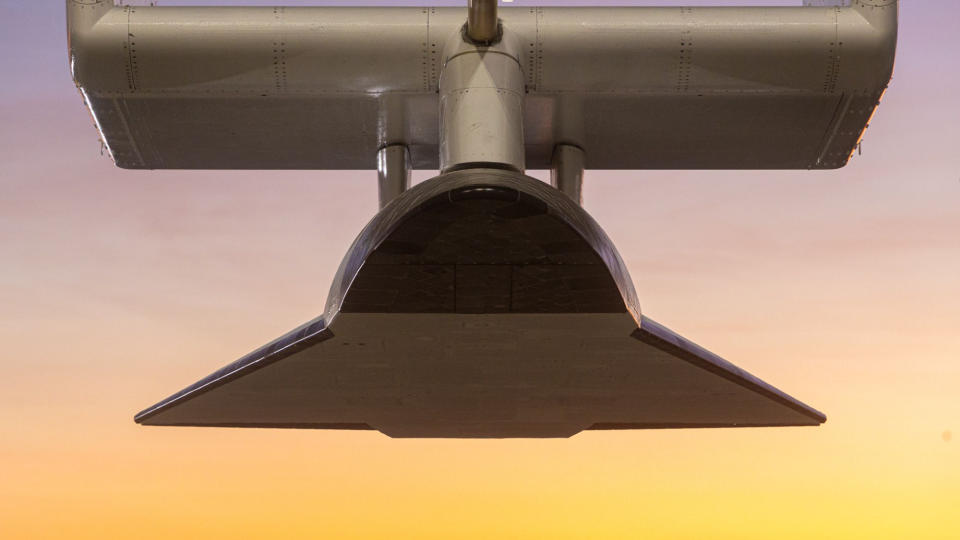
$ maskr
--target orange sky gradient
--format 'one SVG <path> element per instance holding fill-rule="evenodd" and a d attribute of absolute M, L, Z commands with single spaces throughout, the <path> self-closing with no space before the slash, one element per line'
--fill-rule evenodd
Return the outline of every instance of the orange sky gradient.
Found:
<path fill-rule="evenodd" d="M 960 539 L 960 91 L 960 66 L 954 41 L 960 1 L 903 0 L 896 75 L 863 143 L 863 154 L 838 171 L 589 171 L 584 205 L 612 237 L 632 274 L 644 313 L 827 414 L 823 427 L 585 432 L 567 440 L 393 440 L 376 432 L 140 427 L 132 414 L 321 313 L 335 270 L 351 241 L 377 208 L 373 171 L 129 171 L 117 169 L 100 151 L 96 131 L 68 75 L 62 1 L 0 1 L 0 121 L 0 530 L 0 538 L 245 538 L 286 537 L 796 539 Z M 417 171 L 418 182 L 436 173 Z"/>

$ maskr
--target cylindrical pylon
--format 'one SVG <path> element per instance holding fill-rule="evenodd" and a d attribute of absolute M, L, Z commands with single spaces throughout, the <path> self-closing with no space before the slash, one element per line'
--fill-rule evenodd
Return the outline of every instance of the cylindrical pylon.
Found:
<path fill-rule="evenodd" d="M 582 187 L 585 164 L 585 154 L 582 149 L 574 145 L 560 144 L 554 150 L 551 171 L 551 185 L 564 193 L 576 202 L 582 205 Z"/>
<path fill-rule="evenodd" d="M 450 41 L 444 53 L 444 62 L 440 78 L 440 167 L 444 172 L 473 167 L 487 167 L 509 169 L 521 172 L 525 169 L 525 157 L 523 131 L 523 105 L 525 94 L 525 79 L 522 69 L 521 48 L 511 36 L 508 29 L 503 29 L 498 42 L 487 45 L 477 45 L 464 35 Z"/>
<path fill-rule="evenodd" d="M 408 147 L 399 144 L 384 147 L 378 151 L 377 160 L 379 196 L 379 208 L 383 208 L 391 201 L 409 188 L 411 177 L 411 162 Z"/>
<path fill-rule="evenodd" d="M 498 36 L 497 0 L 468 0 L 468 13 L 467 34 L 469 38 L 475 42 L 482 43 L 489 43 L 495 41 Z"/>

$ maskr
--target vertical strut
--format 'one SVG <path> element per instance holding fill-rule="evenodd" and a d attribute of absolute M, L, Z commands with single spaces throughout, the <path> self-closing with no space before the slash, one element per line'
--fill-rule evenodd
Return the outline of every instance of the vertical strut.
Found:
<path fill-rule="evenodd" d="M 468 11 L 467 34 L 470 39 L 478 43 L 488 43 L 496 41 L 498 34 L 497 0 L 468 0 Z"/>
<path fill-rule="evenodd" d="M 379 208 L 383 208 L 391 201 L 409 188 L 411 177 L 411 163 L 409 151 L 406 146 L 400 144 L 387 146 L 379 150 L 377 156 L 377 163 L 379 187 Z"/>
<path fill-rule="evenodd" d="M 585 154 L 582 149 L 574 145 L 560 144 L 555 147 L 552 159 L 551 176 L 551 185 L 561 191 L 576 202 L 582 205 L 582 187 L 585 164 Z"/>

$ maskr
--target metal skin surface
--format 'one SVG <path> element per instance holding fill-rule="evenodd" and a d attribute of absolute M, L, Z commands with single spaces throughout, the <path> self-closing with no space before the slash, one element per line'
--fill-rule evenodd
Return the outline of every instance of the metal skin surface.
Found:
<path fill-rule="evenodd" d="M 148 425 L 374 429 L 394 437 L 569 437 L 585 429 L 614 429 L 811 425 L 826 421 L 823 415 L 642 315 L 630 278 L 617 252 L 595 221 L 568 196 L 534 179 L 509 171 L 489 169 L 454 172 L 429 180 L 401 194 L 369 222 L 348 251 L 332 285 L 324 315 L 138 414 L 135 421 Z"/>
<path fill-rule="evenodd" d="M 377 150 L 393 143 L 408 146 L 414 169 L 439 169 L 439 86 L 448 40 L 458 39 L 466 17 L 463 8 L 114 7 L 108 0 L 67 0 L 71 65 L 75 79 L 114 160 L 120 167 L 146 169 L 374 169 Z M 896 0 L 853 0 L 849 7 L 583 8 L 501 8 L 504 30 L 517 36 L 523 84 L 524 169 L 548 169 L 557 144 L 572 144 L 585 150 L 589 169 L 831 169 L 846 164 L 885 89 L 893 67 L 897 25 Z"/>
<path fill-rule="evenodd" d="M 444 63 L 439 84 L 440 108 L 440 137 L 439 141 L 440 167 L 441 172 L 493 164 L 520 172 L 525 170 L 523 120 L 524 86 L 521 57 L 522 48 L 515 35 L 509 30 L 504 30 L 495 44 L 479 47 L 465 35 L 450 39 L 443 53 Z"/>
<path fill-rule="evenodd" d="M 443 53 L 444 62 L 440 80 L 440 170 L 444 172 L 493 164 L 520 172 L 524 171 L 523 116 L 524 87 L 520 45 L 512 32 L 503 30 L 498 41 L 488 46 L 476 46 L 465 34 L 459 39 L 450 39 Z"/>

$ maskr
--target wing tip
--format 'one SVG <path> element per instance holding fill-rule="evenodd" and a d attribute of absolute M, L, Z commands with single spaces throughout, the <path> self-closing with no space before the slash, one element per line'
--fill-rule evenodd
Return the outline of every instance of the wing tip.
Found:
<path fill-rule="evenodd" d="M 827 419 L 825 414 L 787 394 L 704 348 L 686 339 L 659 323 L 643 315 L 639 328 L 633 332 L 633 337 L 641 341 L 746 388 L 763 395 L 801 414 L 815 422 L 808 424 L 783 424 L 786 425 L 819 425 L 825 423 Z M 728 427 L 761 427 L 744 425 L 740 426 L 734 425 L 724 425 Z M 721 427 L 704 425 L 690 427 Z"/>
<path fill-rule="evenodd" d="M 173 425 L 149 422 L 151 418 L 167 409 L 204 393 L 250 372 L 287 357 L 313 344 L 329 339 L 333 335 L 321 317 L 308 322 L 218 370 L 189 386 L 134 415 L 134 422 L 141 425 Z"/>

